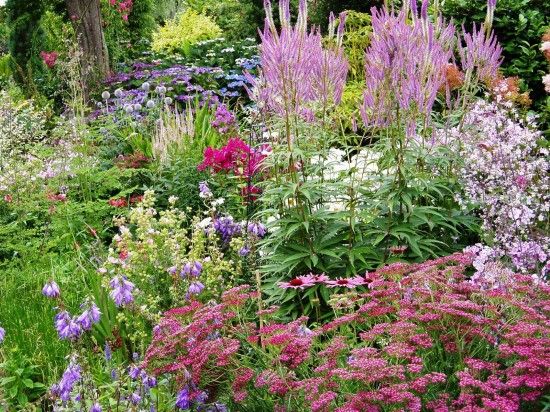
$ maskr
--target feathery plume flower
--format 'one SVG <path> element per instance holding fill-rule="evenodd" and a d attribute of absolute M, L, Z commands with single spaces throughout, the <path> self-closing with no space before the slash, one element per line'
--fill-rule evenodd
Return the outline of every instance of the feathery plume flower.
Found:
<path fill-rule="evenodd" d="M 502 56 L 502 48 L 499 44 L 493 32 L 486 32 L 483 27 L 478 28 L 474 23 L 471 34 L 463 28 L 462 42 L 459 45 L 458 51 L 460 58 L 462 69 L 466 74 L 466 78 L 470 78 L 474 75 L 482 82 L 489 85 L 496 78 L 503 59 Z"/>
<path fill-rule="evenodd" d="M 340 102 L 348 71 L 348 64 L 343 52 L 342 41 L 346 14 L 341 15 L 336 35 L 334 35 L 334 21 L 331 20 L 329 36 L 334 37 L 334 46 L 324 48 L 321 34 L 318 29 L 307 30 L 308 13 L 306 0 L 300 0 L 297 21 L 293 27 L 290 20 L 289 4 L 287 0 L 280 0 L 279 6 L 281 29 L 277 30 L 272 14 L 271 1 L 265 0 L 264 5 L 266 16 L 264 31 L 259 34 L 262 42 L 260 52 L 261 68 L 259 78 L 247 75 L 252 87 L 249 91 L 250 96 L 262 109 L 283 117 L 298 116 L 308 121 L 315 120 L 315 109 L 320 107 L 325 109 Z"/>
<path fill-rule="evenodd" d="M 441 18 L 434 23 L 418 15 L 413 7 L 413 22 L 409 24 L 407 10 L 404 6 L 397 14 L 386 9 L 372 9 L 372 39 L 365 56 L 365 64 L 366 86 L 360 111 L 365 126 L 384 127 L 398 121 L 397 112 L 400 119 L 404 119 L 406 129 L 409 136 L 416 134 L 416 125 L 419 115 L 424 121 L 428 120 L 438 92 L 445 83 L 447 67 L 452 55 L 451 47 L 454 37 L 454 25 L 445 24 Z"/>

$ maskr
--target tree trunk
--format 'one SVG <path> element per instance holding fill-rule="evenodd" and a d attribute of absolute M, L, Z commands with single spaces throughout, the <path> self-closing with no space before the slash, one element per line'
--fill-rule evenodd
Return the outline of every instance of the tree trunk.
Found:
<path fill-rule="evenodd" d="M 100 6 L 100 0 L 65 0 L 69 16 L 73 22 L 79 45 L 82 51 L 82 72 L 84 88 L 84 98 L 88 103 L 90 92 L 94 86 L 106 78 L 109 73 L 109 59 L 103 31 L 103 25 Z"/>

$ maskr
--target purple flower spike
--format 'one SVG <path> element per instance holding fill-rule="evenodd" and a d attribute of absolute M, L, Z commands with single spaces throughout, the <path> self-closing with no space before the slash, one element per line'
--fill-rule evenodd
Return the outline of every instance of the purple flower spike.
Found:
<path fill-rule="evenodd" d="M 47 297 L 50 298 L 56 298 L 60 296 L 60 289 L 56 282 L 52 280 L 52 281 L 47 282 L 44 286 L 42 290 L 42 294 Z"/>

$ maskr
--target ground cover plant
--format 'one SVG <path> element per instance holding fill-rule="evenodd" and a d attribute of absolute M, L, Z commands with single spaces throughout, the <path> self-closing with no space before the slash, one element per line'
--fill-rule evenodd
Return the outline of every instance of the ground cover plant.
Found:
<path fill-rule="evenodd" d="M 346 412 L 385 411 L 550 411 L 550 238 L 549 229 L 550 189 L 547 130 L 550 96 L 550 33 L 544 3 L 492 0 L 475 5 L 457 1 L 334 2 L 326 1 L 227 1 L 81 0 L 30 2 L 9 1 L 0 8 L 0 327 L 0 411 L 288 411 Z"/>

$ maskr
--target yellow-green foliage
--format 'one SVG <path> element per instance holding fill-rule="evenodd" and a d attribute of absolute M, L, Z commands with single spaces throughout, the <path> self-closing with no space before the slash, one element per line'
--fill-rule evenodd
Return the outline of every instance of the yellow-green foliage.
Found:
<path fill-rule="evenodd" d="M 343 43 L 345 52 L 348 58 L 350 66 L 349 78 L 353 80 L 364 79 L 364 57 L 366 48 L 369 46 L 372 32 L 371 27 L 371 19 L 369 14 L 353 11 L 347 11 L 346 30 Z"/>
<path fill-rule="evenodd" d="M 346 130 L 352 129 L 352 118 L 356 121 L 359 126 L 361 125 L 360 109 L 359 109 L 363 99 L 363 91 L 365 87 L 365 83 L 364 79 L 359 81 L 349 81 L 346 85 L 342 97 L 342 101 L 334 113 L 334 118 L 340 126 Z"/>
<path fill-rule="evenodd" d="M 153 50 L 158 51 L 172 52 L 177 51 L 185 51 L 192 45 L 198 42 L 215 38 L 221 36 L 222 31 L 218 25 L 209 17 L 203 14 L 198 13 L 192 9 L 188 9 L 173 20 L 169 21 L 166 25 L 158 30 L 153 36 L 153 42 L 152 46 Z"/>

